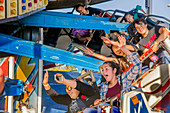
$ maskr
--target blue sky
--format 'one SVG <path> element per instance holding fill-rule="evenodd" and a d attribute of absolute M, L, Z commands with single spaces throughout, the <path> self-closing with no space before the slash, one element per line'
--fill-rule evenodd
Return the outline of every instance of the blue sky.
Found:
<path fill-rule="evenodd" d="M 111 0 L 111 1 L 103 3 L 102 3 L 95 5 L 90 6 L 92 7 L 99 8 L 105 10 L 113 10 L 117 9 L 121 10 L 128 11 L 136 7 L 136 5 L 138 5 L 142 6 L 142 8 L 146 13 L 147 11 L 145 7 L 145 0 Z M 166 17 L 167 18 L 170 20 L 170 7 L 168 7 L 168 4 L 170 4 L 170 0 L 152 0 L 152 14 Z M 73 9 L 61 9 L 57 11 L 64 12 L 68 12 L 72 10 Z"/>

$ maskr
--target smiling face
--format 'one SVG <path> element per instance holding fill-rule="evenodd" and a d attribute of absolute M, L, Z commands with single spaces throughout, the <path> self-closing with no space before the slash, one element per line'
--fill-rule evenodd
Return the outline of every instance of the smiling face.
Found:
<path fill-rule="evenodd" d="M 115 74 L 117 70 L 116 69 L 115 67 L 113 71 L 112 67 L 109 67 L 111 66 L 107 63 L 104 63 L 102 66 L 102 74 L 104 78 L 105 78 L 107 82 L 111 82 L 116 76 Z"/>
<path fill-rule="evenodd" d="M 124 56 L 124 52 L 117 46 L 114 46 L 113 44 L 112 48 L 113 52 L 117 55 L 120 56 Z"/>
<path fill-rule="evenodd" d="M 73 88 L 70 89 L 70 88 L 67 87 L 69 87 L 70 86 L 66 86 L 67 88 L 66 89 L 68 88 L 68 89 L 70 90 L 67 90 L 66 91 L 69 96 L 73 99 L 76 99 L 78 96 L 80 92 L 77 90 Z"/>
<path fill-rule="evenodd" d="M 139 22 L 139 24 L 135 23 L 135 28 L 139 34 L 140 33 L 142 36 L 146 35 L 147 31 L 148 31 L 147 26 L 147 24 L 142 23 L 144 22 Z"/>
<path fill-rule="evenodd" d="M 131 14 L 127 14 L 125 17 L 125 19 L 128 21 L 126 22 L 133 23 L 134 20 L 132 15 Z"/>
<path fill-rule="evenodd" d="M 80 6 L 77 8 L 77 10 L 78 12 L 83 15 L 87 15 L 87 12 L 84 7 Z"/>

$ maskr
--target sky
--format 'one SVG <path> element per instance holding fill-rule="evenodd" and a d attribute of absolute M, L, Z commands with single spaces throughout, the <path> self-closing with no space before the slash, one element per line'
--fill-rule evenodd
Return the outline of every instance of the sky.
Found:
<path fill-rule="evenodd" d="M 112 0 L 108 2 L 107 2 L 94 5 L 91 5 L 91 7 L 99 8 L 105 10 L 113 10 L 117 9 L 125 11 L 129 11 L 136 7 L 136 5 L 138 5 L 142 6 L 142 8 L 146 13 L 147 11 L 147 9 L 145 7 L 145 0 Z M 170 21 L 170 7 L 168 7 L 168 4 L 170 4 L 170 0 L 152 0 L 152 14 L 155 15 L 163 16 L 169 19 Z M 62 9 L 56 11 L 59 12 L 57 11 L 61 12 L 70 12 L 73 10 L 69 8 L 67 9 Z"/>

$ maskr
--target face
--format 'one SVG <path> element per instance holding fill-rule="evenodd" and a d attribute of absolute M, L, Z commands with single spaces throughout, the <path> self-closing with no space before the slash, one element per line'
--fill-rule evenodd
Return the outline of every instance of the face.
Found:
<path fill-rule="evenodd" d="M 103 64 L 102 67 L 102 74 L 104 78 L 105 78 L 107 82 L 110 82 L 115 76 L 115 72 L 116 74 L 115 70 L 111 69 L 113 68 L 108 65 L 110 64 Z"/>
<path fill-rule="evenodd" d="M 78 96 L 80 92 L 79 91 L 75 89 L 70 87 L 71 86 L 66 86 L 66 91 L 69 96 L 73 99 L 76 99 Z"/>
<path fill-rule="evenodd" d="M 125 17 L 125 18 L 129 23 L 133 23 L 134 20 L 132 15 L 131 14 L 127 14 Z"/>
<path fill-rule="evenodd" d="M 87 15 L 87 12 L 84 7 L 80 6 L 79 6 L 77 10 L 80 14 Z"/>
<path fill-rule="evenodd" d="M 112 48 L 113 52 L 117 55 L 120 56 L 124 56 L 124 52 L 117 46 L 114 46 L 113 44 Z"/>
<path fill-rule="evenodd" d="M 135 27 L 138 33 L 142 34 L 140 35 L 145 35 L 147 31 L 147 25 L 142 22 L 139 22 L 139 24 L 135 24 Z"/>

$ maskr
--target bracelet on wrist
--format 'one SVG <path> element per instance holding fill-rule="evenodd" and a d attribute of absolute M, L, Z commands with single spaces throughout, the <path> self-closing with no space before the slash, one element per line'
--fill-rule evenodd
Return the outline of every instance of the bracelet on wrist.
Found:
<path fill-rule="evenodd" d="M 46 84 L 44 84 L 42 85 L 46 87 L 50 85 L 48 84 L 44 85 Z"/>
<path fill-rule="evenodd" d="M 158 42 L 154 42 L 154 44 L 159 45 L 159 43 Z"/>

